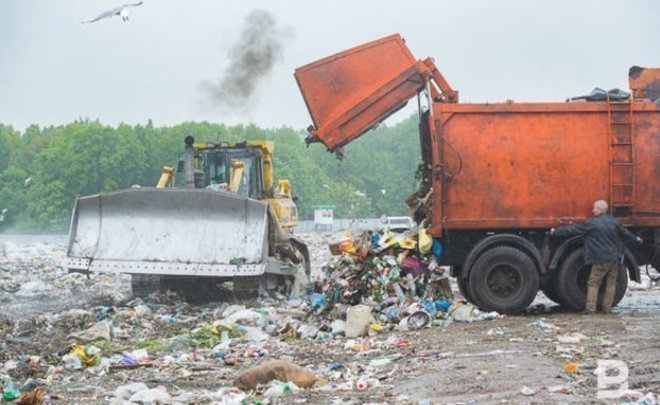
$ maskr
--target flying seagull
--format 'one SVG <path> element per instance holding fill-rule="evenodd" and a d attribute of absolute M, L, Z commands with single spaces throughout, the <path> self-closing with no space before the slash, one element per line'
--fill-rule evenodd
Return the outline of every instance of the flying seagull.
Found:
<path fill-rule="evenodd" d="M 129 17 L 129 8 L 138 6 L 142 5 L 143 1 L 136 2 L 138 3 L 125 4 L 119 7 L 117 7 L 111 10 L 106 11 L 101 14 L 94 19 L 87 21 L 83 21 L 83 23 L 92 23 L 103 19 L 112 17 L 116 15 L 121 17 L 124 22 L 128 21 Z"/>

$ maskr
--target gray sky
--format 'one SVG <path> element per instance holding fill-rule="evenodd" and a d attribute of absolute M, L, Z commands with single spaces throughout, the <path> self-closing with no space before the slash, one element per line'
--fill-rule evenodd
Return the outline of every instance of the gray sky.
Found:
<path fill-rule="evenodd" d="M 128 24 L 116 18 L 85 25 L 79 23 L 120 4 L 123 0 L 0 0 L 0 122 L 22 130 L 30 124 L 63 124 L 78 118 L 98 119 L 107 124 L 144 123 L 151 117 L 155 125 L 169 125 L 192 119 L 231 124 L 251 122 L 264 127 L 287 125 L 302 129 L 312 123 L 292 75 L 296 67 L 347 48 L 399 31 L 417 58 L 431 56 L 452 86 L 460 91 L 462 101 L 562 101 L 567 97 L 588 93 L 594 87 L 627 89 L 627 70 L 631 65 L 660 66 L 660 1 L 591 0 L 532 1 L 348 0 L 319 1 L 309 0 L 244 0 L 240 1 L 180 0 L 145 0 L 143 6 L 133 9 Z M 228 64 L 227 52 L 240 36 L 244 17 L 254 9 L 267 9 L 276 16 L 278 24 L 293 33 L 274 69 L 260 84 L 250 112 L 228 113 L 209 108 L 199 90 L 200 81 L 219 78 Z"/>

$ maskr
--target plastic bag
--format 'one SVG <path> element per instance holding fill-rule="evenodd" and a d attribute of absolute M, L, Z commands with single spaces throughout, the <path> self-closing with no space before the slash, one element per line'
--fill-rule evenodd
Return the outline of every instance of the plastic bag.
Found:
<path fill-rule="evenodd" d="M 424 255 L 428 254 L 431 250 L 433 242 L 433 240 L 426 229 L 420 229 L 418 237 L 418 247 L 421 254 Z"/>

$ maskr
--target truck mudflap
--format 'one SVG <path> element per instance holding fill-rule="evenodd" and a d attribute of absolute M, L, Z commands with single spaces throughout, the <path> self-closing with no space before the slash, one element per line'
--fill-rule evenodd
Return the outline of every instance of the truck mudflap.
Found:
<path fill-rule="evenodd" d="M 113 273 L 229 277 L 262 275 L 270 269 L 277 273 L 277 265 L 268 260 L 268 204 L 259 201 L 227 193 L 204 190 L 137 188 L 110 193 L 78 198 L 72 214 L 67 255 L 64 266 L 71 270 Z"/>

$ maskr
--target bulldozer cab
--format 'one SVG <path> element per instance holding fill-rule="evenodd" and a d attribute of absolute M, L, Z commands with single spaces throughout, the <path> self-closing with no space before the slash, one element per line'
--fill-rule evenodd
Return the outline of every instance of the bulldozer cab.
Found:
<path fill-rule="evenodd" d="M 197 160 L 199 169 L 202 175 L 202 182 L 196 182 L 196 188 L 209 188 L 217 191 L 226 190 L 242 196 L 262 200 L 264 193 L 263 166 L 262 168 L 263 157 L 260 149 L 246 144 L 238 144 L 236 145 L 204 145 L 198 148 Z"/>

